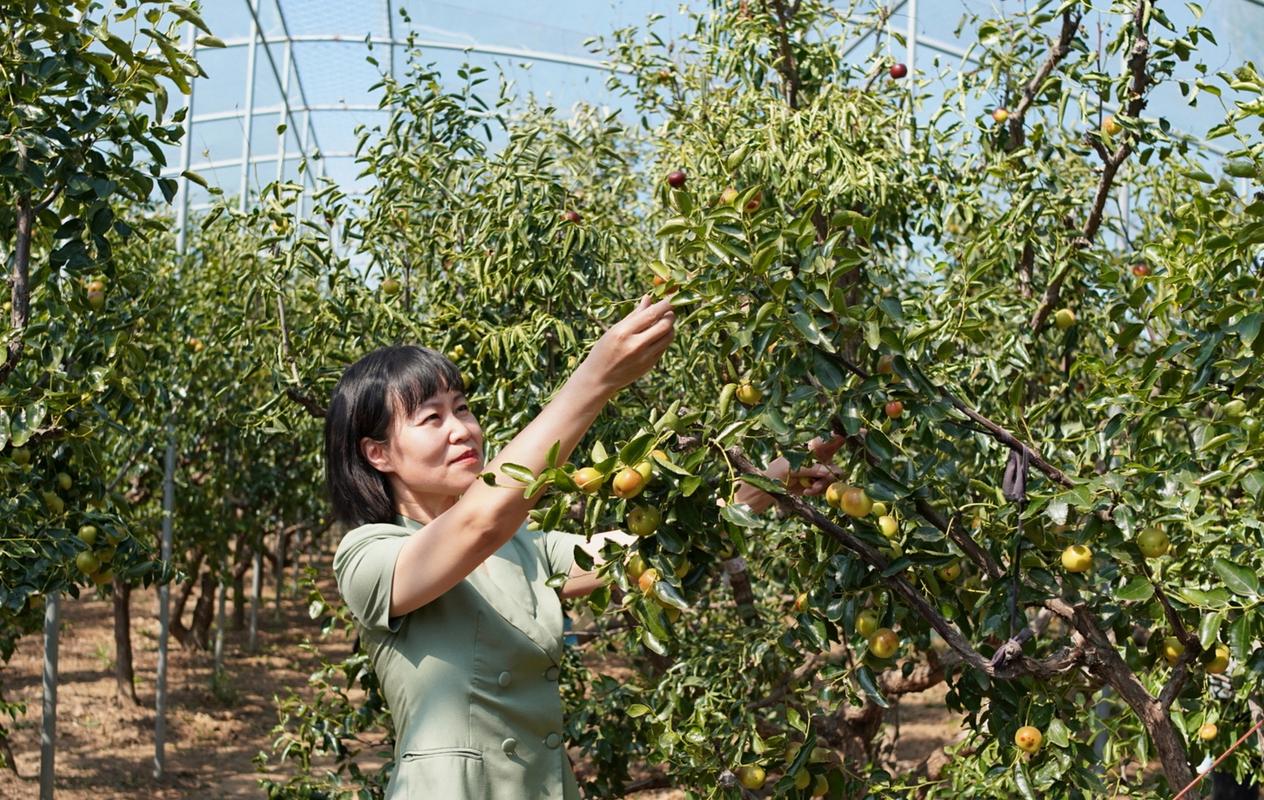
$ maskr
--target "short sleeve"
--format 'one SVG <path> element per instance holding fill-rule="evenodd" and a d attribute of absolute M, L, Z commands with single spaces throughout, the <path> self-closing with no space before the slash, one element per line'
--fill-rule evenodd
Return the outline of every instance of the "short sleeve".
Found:
<path fill-rule="evenodd" d="M 339 592 L 358 623 L 366 629 L 396 633 L 404 617 L 391 618 L 389 614 L 394 568 L 400 551 L 409 538 L 410 531 L 398 526 L 377 524 L 358 527 L 344 536 L 334 556 L 333 565 Z"/>
<path fill-rule="evenodd" d="M 575 548 L 588 541 L 586 536 L 552 531 L 541 532 L 537 541 L 543 553 L 545 561 L 550 571 L 550 575 L 564 574 L 568 576 L 575 561 Z"/>

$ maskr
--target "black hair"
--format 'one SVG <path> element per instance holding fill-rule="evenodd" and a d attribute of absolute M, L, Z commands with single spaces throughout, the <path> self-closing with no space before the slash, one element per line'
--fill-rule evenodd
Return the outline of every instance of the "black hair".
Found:
<path fill-rule="evenodd" d="M 393 346 L 375 350 L 348 367 L 336 385 L 325 416 L 325 461 L 327 486 L 336 518 L 349 527 L 381 522 L 393 522 L 397 514 L 388 479 L 367 461 L 359 447 L 363 437 L 385 442 L 397 414 L 411 416 L 422 404 L 441 391 L 450 390 L 464 393 L 465 387 L 459 371 L 453 363 L 439 352 L 419 346 Z"/>

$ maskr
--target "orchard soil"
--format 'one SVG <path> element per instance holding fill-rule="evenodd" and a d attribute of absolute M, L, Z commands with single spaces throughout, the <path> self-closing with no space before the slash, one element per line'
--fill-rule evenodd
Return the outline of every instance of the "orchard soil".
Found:
<path fill-rule="evenodd" d="M 139 706 L 117 695 L 113 667 L 112 602 L 93 593 L 63 600 L 59 671 L 56 770 L 57 800 L 132 800 L 136 798 L 262 798 L 254 757 L 271 746 L 270 732 L 277 719 L 273 699 L 292 689 L 304 693 L 308 675 L 318 667 L 318 658 L 299 646 L 309 638 L 331 659 L 345 655 L 346 641 L 319 641 L 318 625 L 306 615 L 307 600 L 298 594 L 283 596 L 280 618 L 275 617 L 275 597 L 266 587 L 260 612 L 257 653 L 246 653 L 246 631 L 227 630 L 225 645 L 226 680 L 214 689 L 212 652 L 183 648 L 172 638 L 169 652 L 166 774 L 161 780 L 153 778 L 155 681 L 158 644 L 155 591 L 138 589 L 132 595 L 132 638 Z M 0 683 L 8 700 L 26 704 L 26 712 L 15 721 L 5 720 L 19 774 L 0 770 L 0 798 L 37 798 L 38 792 L 42 651 L 40 635 L 23 638 L 9 665 L 0 669 Z M 943 708 L 943 686 L 903 699 L 895 755 L 901 769 L 912 769 L 959 731 L 958 720 Z M 627 795 L 638 800 L 680 800 L 682 791 L 662 789 Z M 321 587 L 328 597 L 335 597 L 328 554 L 319 560 Z M 284 766 L 270 760 L 270 770 L 279 777 Z M 576 763 L 581 775 L 586 764 Z"/>

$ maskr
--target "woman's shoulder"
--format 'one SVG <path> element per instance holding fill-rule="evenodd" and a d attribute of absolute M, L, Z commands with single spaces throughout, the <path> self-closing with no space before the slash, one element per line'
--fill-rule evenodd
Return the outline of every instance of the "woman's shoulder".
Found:
<path fill-rule="evenodd" d="M 370 523 L 356 527 L 345 532 L 340 540 L 335 553 L 335 563 L 341 560 L 339 556 L 355 550 L 374 541 L 408 537 L 412 531 L 405 526 L 393 523 Z"/>

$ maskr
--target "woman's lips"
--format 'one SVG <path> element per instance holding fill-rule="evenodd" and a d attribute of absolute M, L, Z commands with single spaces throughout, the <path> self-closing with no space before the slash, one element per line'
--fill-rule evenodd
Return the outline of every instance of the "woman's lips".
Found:
<path fill-rule="evenodd" d="M 468 450 L 451 463 L 457 464 L 464 463 L 468 461 L 478 461 L 478 453 L 474 450 Z"/>

